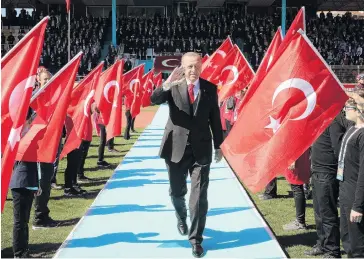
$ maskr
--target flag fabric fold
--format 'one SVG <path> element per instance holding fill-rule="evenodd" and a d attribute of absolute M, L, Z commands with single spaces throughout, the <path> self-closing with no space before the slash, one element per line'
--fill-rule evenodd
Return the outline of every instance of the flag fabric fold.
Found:
<path fill-rule="evenodd" d="M 242 182 L 253 192 L 263 190 L 268 183 L 279 174 L 281 174 L 307 150 L 311 145 L 329 125 L 343 107 L 348 98 L 342 85 L 302 30 L 298 30 L 291 39 L 272 66 L 257 88 L 255 93 L 245 105 L 241 112 L 230 133 L 223 143 L 221 147 L 226 159 Z M 307 175 L 297 176 L 304 182 Z"/>
<path fill-rule="evenodd" d="M 45 30 L 49 20 L 48 16 L 44 18 L 19 41 L 1 60 L 1 151 L 2 155 L 1 176 L 1 210 L 3 210 L 16 156 L 23 126 L 27 115 L 33 88 L 35 84 L 38 65 L 43 46 Z"/>
<path fill-rule="evenodd" d="M 62 133 L 68 107 L 70 102 L 72 90 L 75 80 L 83 52 L 80 52 L 69 62 L 42 88 L 34 95 L 32 99 L 31 107 L 34 108 L 36 113 L 42 113 L 42 110 L 47 109 L 48 111 L 48 115 L 45 119 L 40 116 L 37 116 L 30 126 L 29 130 L 20 141 L 19 147 L 16 159 L 20 161 L 52 163 L 55 161 L 58 150 L 60 137 Z M 59 88 L 62 89 L 61 93 L 55 99 L 53 93 L 57 93 Z M 38 97 L 44 103 L 37 102 L 35 101 Z M 57 105 L 52 105 L 54 101 Z M 36 102 L 37 106 L 32 106 Z"/>

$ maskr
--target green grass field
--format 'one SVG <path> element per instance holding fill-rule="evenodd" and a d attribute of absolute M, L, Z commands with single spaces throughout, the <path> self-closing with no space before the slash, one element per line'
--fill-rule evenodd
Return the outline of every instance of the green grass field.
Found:
<path fill-rule="evenodd" d="M 30 248 L 32 256 L 41 257 L 52 257 L 58 248 L 66 238 L 75 225 L 84 214 L 91 204 L 108 179 L 112 174 L 114 169 L 100 170 L 96 167 L 97 157 L 97 149 L 99 142 L 99 137 L 94 137 L 89 151 L 89 155 L 85 166 L 86 172 L 86 176 L 94 179 L 95 181 L 88 183 L 82 184 L 82 187 L 88 191 L 88 195 L 83 198 L 63 198 L 63 190 L 52 190 L 49 205 L 51 218 L 62 222 L 60 227 L 54 229 L 42 230 L 35 230 L 30 229 Z M 289 256 L 295 258 L 300 257 L 304 257 L 303 251 L 314 245 L 316 240 L 316 235 L 314 227 L 314 221 L 312 204 L 312 200 L 307 201 L 306 219 L 309 227 L 309 231 L 287 232 L 283 231 L 282 226 L 295 218 L 295 212 L 294 203 L 290 187 L 285 180 L 282 178 L 278 180 L 278 199 L 266 201 L 259 201 L 257 194 L 250 194 L 262 214 L 276 235 L 278 240 Z M 1 224 L 2 231 L 1 238 L 2 257 L 12 257 L 12 229 L 13 221 L 11 195 L 9 195 L 2 217 Z M 127 141 L 120 137 L 115 138 L 115 148 L 123 152 L 119 154 L 113 153 L 109 153 L 106 147 L 105 156 L 105 160 L 112 164 L 114 168 L 119 164 L 123 157 L 128 151 L 138 137 L 139 134 L 133 134 L 131 139 Z M 66 164 L 65 159 L 60 162 L 57 178 L 59 184 L 64 184 L 64 172 Z M 32 210 L 31 222 L 33 218 L 33 212 Z M 137 129 L 139 133 L 143 129 Z"/>
<path fill-rule="evenodd" d="M 295 219 L 295 206 L 292 193 L 291 188 L 285 178 L 278 178 L 277 185 L 278 183 L 278 198 L 276 199 L 262 201 L 258 199 L 258 194 L 253 194 L 249 193 L 257 207 L 269 225 L 276 236 L 278 241 L 285 250 L 290 258 L 303 258 L 306 256 L 302 253 L 306 250 L 311 248 L 316 242 L 317 236 L 315 228 L 314 214 L 313 209 L 312 199 L 306 201 L 306 223 L 308 226 L 308 231 L 284 231 L 282 227 L 285 224 L 289 223 Z"/>
<path fill-rule="evenodd" d="M 92 203 L 126 153 L 127 153 L 141 133 L 133 133 L 130 140 L 127 141 L 120 137 L 115 137 L 115 148 L 122 153 L 110 153 L 105 148 L 105 160 L 111 164 L 113 168 L 101 170 L 96 166 L 98 154 L 97 149 L 99 142 L 99 137 L 94 136 L 89 151 L 85 166 L 85 175 L 96 180 L 88 183 L 81 184 L 82 188 L 88 191 L 84 198 L 69 198 L 63 197 L 63 190 L 52 190 L 49 204 L 50 214 L 52 218 L 61 222 L 61 226 L 56 228 L 49 229 L 33 230 L 31 228 L 34 210 L 32 210 L 29 227 L 30 245 L 31 255 L 37 257 L 52 257 L 56 251 Z M 1 220 L 1 257 L 13 257 L 12 248 L 12 236 L 13 216 L 11 196 L 9 191 L 8 199 Z M 66 167 L 66 157 L 59 163 L 59 170 L 57 174 L 57 183 L 64 185 L 64 171 Z M 135 129 L 139 132 L 143 129 Z"/>

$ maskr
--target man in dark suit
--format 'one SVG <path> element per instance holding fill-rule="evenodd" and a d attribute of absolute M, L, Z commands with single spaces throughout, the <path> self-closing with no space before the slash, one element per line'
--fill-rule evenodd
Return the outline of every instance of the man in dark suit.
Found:
<path fill-rule="evenodd" d="M 181 235 L 187 235 L 188 229 L 186 222 L 187 214 L 184 196 L 187 192 L 186 179 L 189 171 L 191 179 L 191 192 L 189 206 L 191 225 L 189 233 L 189 240 L 192 246 L 192 252 L 195 257 L 203 257 L 204 251 L 201 246 L 208 208 L 207 193 L 209 178 L 210 165 L 212 161 L 212 136 L 215 150 L 215 161 L 219 162 L 223 155 L 219 148 L 223 140 L 222 129 L 218 104 L 217 87 L 211 83 L 199 77 L 201 70 L 201 57 L 198 53 L 188 52 L 182 58 L 182 67 L 174 70 L 162 87 L 155 90 L 151 97 L 152 103 L 159 104 L 168 102 L 170 113 L 160 150 L 160 156 L 165 159 L 169 175 L 171 199 L 175 209 L 178 222 L 177 227 Z"/>

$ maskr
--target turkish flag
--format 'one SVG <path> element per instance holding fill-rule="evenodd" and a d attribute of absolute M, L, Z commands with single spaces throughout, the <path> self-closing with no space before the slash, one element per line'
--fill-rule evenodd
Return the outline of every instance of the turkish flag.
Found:
<path fill-rule="evenodd" d="M 226 58 L 222 61 L 222 62 L 212 73 L 209 78 L 210 78 L 209 81 L 214 84 L 218 86 L 218 91 L 220 91 L 223 85 L 227 78 L 231 73 L 231 79 L 234 79 L 234 75 L 233 71 L 234 71 L 237 65 L 235 61 L 236 57 L 240 55 L 238 47 L 234 45 L 227 54 Z M 225 73 L 225 71 L 229 72 L 230 73 Z"/>
<path fill-rule="evenodd" d="M 284 44 L 288 44 L 297 31 L 300 29 L 305 33 L 306 33 L 305 16 L 305 8 L 303 5 L 299 11 L 296 16 L 295 18 L 292 22 L 284 38 Z"/>
<path fill-rule="evenodd" d="M 241 90 L 247 86 L 255 76 L 254 70 L 252 69 L 250 65 L 241 52 L 238 46 L 234 45 L 233 49 L 236 51 L 231 51 L 226 59 L 226 62 L 221 68 L 218 85 L 220 90 L 218 94 L 219 102 L 220 102 L 234 95 L 237 91 Z"/>
<path fill-rule="evenodd" d="M 202 58 L 201 62 L 202 60 L 202 65 L 209 57 L 209 55 L 207 54 Z"/>
<path fill-rule="evenodd" d="M 162 86 L 162 75 L 160 71 L 158 74 L 154 76 L 153 81 L 155 86 L 158 88 Z"/>
<path fill-rule="evenodd" d="M 209 80 L 213 72 L 218 68 L 220 64 L 222 64 L 227 55 L 227 53 L 234 47 L 229 36 L 220 46 L 202 65 L 202 70 L 200 77 L 206 80 Z"/>
<path fill-rule="evenodd" d="M 72 90 L 79 66 L 80 61 L 83 53 L 80 52 L 69 62 L 42 88 L 37 93 L 33 98 L 40 98 L 44 103 L 36 107 L 37 114 L 41 112 L 44 109 L 50 110 L 49 112 L 50 116 L 45 121 L 42 117 L 38 116 L 32 123 L 29 130 L 21 140 L 20 142 L 16 160 L 21 161 L 51 163 L 55 161 L 59 145 L 59 141 L 62 133 L 67 111 L 67 108 L 69 104 Z M 60 88 L 63 90 L 56 100 L 46 92 L 57 92 L 56 88 Z M 32 101 L 31 106 L 36 102 Z M 57 105 L 52 104 L 53 100 Z M 51 104 L 48 106 L 45 104 Z"/>
<path fill-rule="evenodd" d="M 282 42 L 283 38 L 281 28 L 279 27 L 273 38 L 271 43 L 267 50 L 267 51 L 260 64 L 255 75 L 255 76 L 251 82 L 249 87 L 242 100 L 238 110 L 237 109 L 237 114 L 240 114 L 241 110 L 244 106 L 250 99 L 253 95 L 259 86 L 260 83 L 264 77 L 267 73 L 272 62 Z"/>
<path fill-rule="evenodd" d="M 100 111 L 103 121 L 103 125 L 107 125 L 109 121 L 112 108 L 113 105 L 116 105 L 118 98 L 114 99 L 116 91 L 118 93 L 116 96 L 121 92 L 121 88 L 120 83 L 117 77 L 119 62 L 115 62 L 115 63 L 102 73 L 99 79 L 98 85 L 97 85 L 94 98 L 96 105 Z"/>
<path fill-rule="evenodd" d="M 242 110 L 230 133 L 221 146 L 223 152 L 228 162 L 245 185 L 253 192 L 261 191 L 276 175 L 280 174 L 302 155 L 329 125 L 343 107 L 348 98 L 341 83 L 309 40 L 302 30 L 298 30 L 277 60 L 272 66 L 252 97 Z"/>
<path fill-rule="evenodd" d="M 96 86 L 103 68 L 104 62 L 102 62 L 92 70 L 72 91 L 70 104 L 67 110 L 68 116 L 66 120 L 67 133 L 67 137 L 61 153 L 60 160 L 70 152 L 78 148 L 83 140 L 92 141 L 92 127 L 90 109 L 91 111 L 91 106 L 95 92 Z"/>
<path fill-rule="evenodd" d="M 347 83 L 345 84 L 344 82 L 344 87 L 348 89 L 355 88 L 356 84 L 351 83 Z"/>
<path fill-rule="evenodd" d="M 155 71 L 160 72 L 167 71 L 174 71 L 172 70 L 181 65 L 181 57 L 183 56 L 156 56 L 154 62 L 154 67 Z"/>
<path fill-rule="evenodd" d="M 132 118 L 134 118 L 140 113 L 140 109 L 142 100 L 143 92 L 143 87 L 141 81 L 143 74 L 144 68 L 144 64 L 143 64 L 136 70 L 135 75 L 136 81 L 130 80 L 132 81 L 126 81 L 129 86 L 130 91 L 133 93 L 133 101 L 132 101 L 130 110 Z"/>
<path fill-rule="evenodd" d="M 153 81 L 154 70 L 149 71 L 146 75 L 142 76 L 145 77 L 143 87 L 144 91 L 142 99 L 142 107 L 147 107 L 151 105 L 151 101 L 150 98 L 153 91 L 154 82 Z"/>
<path fill-rule="evenodd" d="M 106 127 L 107 141 L 108 140 L 116 136 L 117 136 L 121 135 L 122 127 L 122 90 L 120 93 L 116 91 L 114 93 L 114 102 L 111 109 L 109 122 L 106 125 L 105 123 Z M 116 67 L 117 74 L 116 75 L 117 80 L 122 87 L 123 89 L 123 73 L 124 61 L 122 60 L 118 60 L 115 65 Z"/>
<path fill-rule="evenodd" d="M 49 18 L 48 16 L 44 18 L 19 41 L 1 60 L 1 150 L 2 156 L 1 179 L 1 210 L 3 210 L 12 173 L 16 154 L 21 133 L 27 114 L 32 93 L 36 78 L 36 74 L 43 45 L 45 31 Z"/>
<path fill-rule="evenodd" d="M 124 74 L 123 94 L 126 98 L 125 102 L 130 104 L 130 110 L 133 105 L 132 104 L 134 101 L 134 95 L 139 93 L 139 86 L 140 86 L 142 82 L 141 82 L 143 74 L 144 68 L 144 64 L 141 64 Z M 136 108 L 134 105 L 134 110 Z"/>

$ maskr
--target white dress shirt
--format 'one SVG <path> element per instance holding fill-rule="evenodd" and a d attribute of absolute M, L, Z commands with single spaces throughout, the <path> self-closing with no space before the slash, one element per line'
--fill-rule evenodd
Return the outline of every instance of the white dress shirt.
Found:
<path fill-rule="evenodd" d="M 194 86 L 193 90 L 194 96 L 194 102 L 197 99 L 200 88 L 200 83 L 198 78 L 196 81 L 192 83 Z M 186 79 L 187 83 L 187 85 L 188 87 L 191 83 L 192 82 Z"/>

